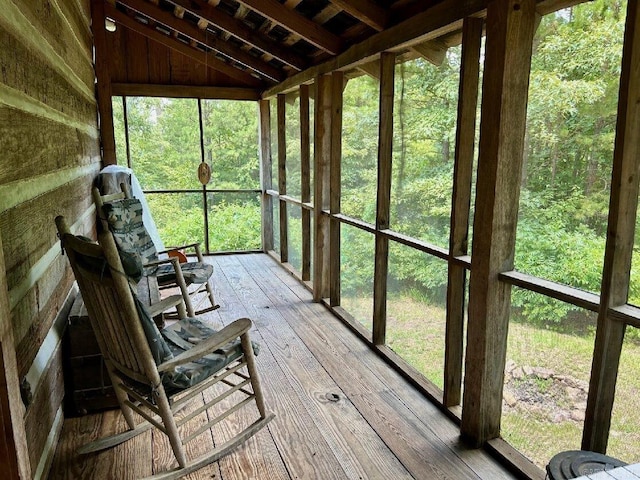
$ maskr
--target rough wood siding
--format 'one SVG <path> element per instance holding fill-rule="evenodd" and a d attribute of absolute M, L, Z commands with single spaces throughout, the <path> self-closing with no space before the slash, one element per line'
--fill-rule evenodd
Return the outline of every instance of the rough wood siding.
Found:
<path fill-rule="evenodd" d="M 61 213 L 83 233 L 91 235 L 95 223 L 90 193 L 91 182 L 100 168 L 99 138 L 96 121 L 96 108 L 88 0 L 0 0 L 3 14 L 0 18 L 0 127 L 0 235 L 5 267 L 1 284 L 6 284 L 17 367 L 18 378 L 23 379 L 33 368 L 35 358 L 42 364 L 37 375 L 31 374 L 32 402 L 27 406 L 24 417 L 27 434 L 29 462 L 33 476 L 46 475 L 47 461 L 59 422 L 55 423 L 62 401 L 62 377 L 60 345 L 42 346 L 57 318 L 64 315 L 63 308 L 73 280 L 66 258 L 61 256 L 53 219 Z"/>

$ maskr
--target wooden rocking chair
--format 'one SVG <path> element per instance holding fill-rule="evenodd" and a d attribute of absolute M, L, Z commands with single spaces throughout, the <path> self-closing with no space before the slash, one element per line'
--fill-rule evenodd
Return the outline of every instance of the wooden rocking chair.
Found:
<path fill-rule="evenodd" d="M 240 318 L 216 333 L 198 319 L 184 318 L 160 332 L 151 318 L 164 308 L 175 305 L 183 316 L 182 295 L 174 295 L 163 300 L 158 307 L 148 310 L 136 299 L 113 238 L 109 232 L 100 232 L 98 243 L 71 234 L 63 217 L 58 216 L 56 222 L 63 248 L 68 257 L 81 292 L 123 414 L 129 427 L 128 431 L 92 442 L 80 448 L 79 453 L 94 452 L 115 446 L 155 426 L 167 435 L 179 466 L 175 469 L 159 473 L 149 478 L 176 479 L 216 461 L 264 427 L 275 416 L 266 412 L 253 354 L 258 346 L 249 340 L 250 319 Z M 229 440 L 202 456 L 188 461 L 183 446 L 195 437 L 195 433 L 202 432 L 244 407 L 249 407 L 254 401 L 257 408 L 257 420 Z M 178 429 L 199 414 L 218 404 L 216 409 L 241 396 L 240 401 L 184 439 L 180 435 Z M 174 415 L 197 397 L 201 400 L 203 390 L 218 385 L 214 397 L 190 414 L 178 419 Z M 134 412 L 139 414 L 146 420 L 136 426 Z M 220 394 L 218 388 L 225 388 Z"/>
<path fill-rule="evenodd" d="M 157 251 L 149 234 L 142 221 L 142 204 L 133 197 L 125 184 L 121 184 L 122 191 L 114 194 L 102 195 L 97 187 L 93 188 L 93 198 L 103 228 L 111 231 L 119 249 L 128 253 L 135 253 L 141 257 L 143 269 L 142 274 L 146 276 L 155 276 L 161 289 L 166 288 L 179 287 L 183 295 L 188 316 L 199 315 L 219 308 L 215 301 L 211 281 L 213 266 L 205 262 L 198 243 L 194 243 L 168 248 L 163 251 Z M 196 311 L 192 305 L 192 298 L 206 292 L 209 305 Z M 198 261 L 187 261 L 182 252 L 193 251 Z M 167 253 L 170 258 L 160 259 L 160 255 Z M 189 285 L 198 286 L 189 290 Z M 164 317 L 170 318 L 171 314 Z"/>

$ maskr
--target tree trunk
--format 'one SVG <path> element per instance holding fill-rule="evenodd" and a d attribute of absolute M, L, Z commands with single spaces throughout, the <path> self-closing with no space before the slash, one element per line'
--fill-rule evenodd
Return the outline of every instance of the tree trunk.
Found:
<path fill-rule="evenodd" d="M 450 141 L 448 135 L 443 138 L 442 145 L 442 156 L 444 163 L 448 163 L 450 159 Z"/>
<path fill-rule="evenodd" d="M 530 137 L 529 133 L 528 122 L 525 131 L 524 141 L 523 156 L 522 166 L 521 181 L 521 189 L 526 189 L 527 184 L 528 166 L 529 155 L 530 143 Z"/>

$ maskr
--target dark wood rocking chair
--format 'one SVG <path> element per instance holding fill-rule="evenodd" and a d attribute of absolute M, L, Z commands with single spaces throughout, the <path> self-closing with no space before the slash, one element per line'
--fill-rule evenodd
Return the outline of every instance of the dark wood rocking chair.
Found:
<path fill-rule="evenodd" d="M 94 441 L 79 448 L 82 454 L 110 448 L 155 427 L 167 435 L 178 465 L 175 469 L 158 473 L 150 478 L 176 479 L 216 461 L 263 428 L 274 416 L 266 411 L 254 357 L 257 346 L 248 337 L 252 322 L 246 318 L 238 319 L 216 333 L 196 318 L 184 318 L 159 332 L 151 317 L 163 309 L 176 306 L 182 317 L 185 311 L 181 294 L 162 299 L 159 306 L 148 310 L 137 299 L 126 274 L 114 240 L 109 232 L 100 232 L 98 243 L 71 234 L 63 217 L 58 216 L 56 222 L 63 248 L 68 257 L 81 292 L 123 414 L 129 427 L 128 431 Z M 216 411 L 240 397 L 239 401 L 196 430 L 201 433 L 242 408 L 256 403 L 256 421 L 237 433 L 234 437 L 199 458 L 187 460 L 184 447 L 196 434 L 181 439 L 179 428 L 200 413 L 216 405 Z M 179 418 L 175 414 L 197 398 L 202 401 L 204 390 L 217 385 L 214 395 L 194 412 Z M 134 412 L 146 419 L 136 426 Z"/>

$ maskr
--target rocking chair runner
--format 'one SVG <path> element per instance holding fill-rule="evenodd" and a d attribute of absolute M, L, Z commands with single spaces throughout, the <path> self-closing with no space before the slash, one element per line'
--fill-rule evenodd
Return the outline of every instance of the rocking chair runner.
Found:
<path fill-rule="evenodd" d="M 194 243 L 177 247 L 173 247 L 160 252 L 156 250 L 152 240 L 142 221 L 142 207 L 140 202 L 131 196 L 125 185 L 121 185 L 123 191 L 115 194 L 101 195 L 97 187 L 93 187 L 93 195 L 98 214 L 102 222 L 102 226 L 113 234 L 117 246 L 122 251 L 139 255 L 144 268 L 142 273 L 147 276 L 156 276 L 160 288 L 179 287 L 184 297 L 188 316 L 193 316 L 217 309 L 220 306 L 215 303 L 211 279 L 213 272 L 213 266 L 205 262 L 198 243 Z M 195 311 L 192 305 L 192 298 L 197 295 L 206 292 L 210 305 L 202 309 Z M 197 258 L 197 262 L 186 262 L 180 263 L 180 254 L 174 253 L 181 250 L 193 250 Z M 160 259 L 159 254 L 168 253 L 170 258 Z M 193 284 L 199 286 L 190 292 L 188 287 Z"/>
<path fill-rule="evenodd" d="M 196 318 L 183 318 L 174 325 L 159 331 L 150 317 L 174 305 L 183 316 L 182 295 L 171 296 L 149 311 L 138 301 L 125 274 L 113 237 L 107 232 L 100 232 L 98 243 L 72 235 L 63 217 L 58 216 L 56 222 L 63 247 L 67 254 L 82 295 L 122 411 L 130 430 L 83 446 L 79 453 L 88 453 L 115 446 L 155 426 L 167 435 L 179 466 L 175 469 L 157 474 L 149 478 L 176 479 L 214 462 L 264 427 L 275 416 L 266 412 L 254 358 L 255 345 L 249 339 L 250 319 L 239 319 L 216 333 Z M 183 446 L 199 434 L 253 401 L 257 407 L 259 418 L 231 439 L 199 458 L 188 461 Z M 177 429 L 202 412 L 223 401 L 227 402 L 239 396 L 244 398 L 183 440 Z M 192 413 L 178 420 L 173 416 L 206 389 L 216 384 L 226 387 L 226 391 L 216 396 Z M 134 420 L 134 411 L 147 420 L 137 426 Z"/>

